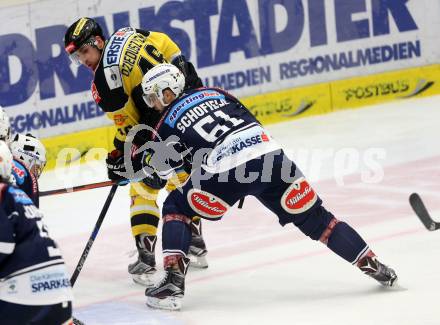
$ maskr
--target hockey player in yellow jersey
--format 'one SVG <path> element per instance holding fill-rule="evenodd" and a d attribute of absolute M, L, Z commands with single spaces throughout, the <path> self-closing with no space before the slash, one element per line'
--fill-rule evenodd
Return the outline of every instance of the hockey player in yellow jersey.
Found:
<path fill-rule="evenodd" d="M 94 100 L 114 123 L 116 130 L 114 141 L 115 149 L 108 154 L 107 165 L 109 178 L 122 184 L 127 181 L 120 174 L 125 172 L 124 157 L 124 143 L 131 128 L 140 124 L 154 126 L 160 116 L 144 102 L 141 84 L 143 75 L 155 65 L 166 62 L 174 64 L 186 75 L 186 88 L 201 88 L 202 83 L 191 63 L 186 61 L 179 48 L 166 34 L 127 27 L 119 29 L 106 40 L 101 28 L 97 22 L 90 18 L 82 17 L 69 27 L 64 37 L 65 49 L 74 62 L 85 65 L 95 73 L 91 89 Z M 160 214 L 156 201 L 159 191 L 166 184 L 156 175 L 149 175 L 141 181 L 132 181 L 130 187 L 131 207 L 130 205 L 131 227 L 138 251 L 138 259 L 127 267 L 135 282 L 148 286 L 152 285 L 151 275 L 155 272 L 155 247 L 157 239 L 156 235 Z M 192 240 L 190 250 L 193 266 L 207 268 L 206 255 L 207 251 L 201 232 L 201 222 L 199 217 L 194 217 L 192 224 Z M 132 143 L 132 153 L 150 138 L 148 131 L 137 133 Z M 184 182 L 188 175 L 184 171 L 177 173 L 177 179 L 167 184 L 167 191 L 173 190 L 176 184 Z M 140 165 L 141 153 L 132 155 L 131 159 L 134 169 Z"/>

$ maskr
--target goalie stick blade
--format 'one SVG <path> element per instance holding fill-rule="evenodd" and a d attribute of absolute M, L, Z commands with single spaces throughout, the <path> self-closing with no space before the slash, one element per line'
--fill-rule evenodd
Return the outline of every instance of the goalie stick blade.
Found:
<path fill-rule="evenodd" d="M 427 210 L 423 202 L 420 197 L 417 193 L 412 193 L 409 198 L 410 204 L 416 214 L 424 225 L 428 230 L 433 231 L 440 229 L 440 222 L 436 222 L 432 219 Z"/>

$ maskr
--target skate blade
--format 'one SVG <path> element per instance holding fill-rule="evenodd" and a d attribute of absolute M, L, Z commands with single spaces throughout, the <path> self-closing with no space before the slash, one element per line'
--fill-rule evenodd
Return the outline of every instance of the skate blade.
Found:
<path fill-rule="evenodd" d="M 404 291 L 408 290 L 408 288 L 403 286 L 399 281 L 399 278 L 395 279 L 397 280 L 394 280 L 391 286 L 387 285 L 383 285 L 381 286 L 384 290 L 397 291 Z"/>
<path fill-rule="evenodd" d="M 135 274 L 132 274 L 132 278 L 135 283 L 143 286 L 147 288 L 149 288 L 154 286 L 156 281 L 155 282 L 151 274 L 143 274 L 139 275 Z"/>
<path fill-rule="evenodd" d="M 391 284 L 389 283 L 383 283 L 379 281 L 379 287 L 378 287 L 382 292 L 382 290 L 389 291 L 405 291 L 409 289 L 401 285 L 400 281 L 399 283 L 399 278 L 397 277 Z"/>
<path fill-rule="evenodd" d="M 184 298 L 178 297 L 169 297 L 162 299 L 160 299 L 152 297 L 147 297 L 147 300 L 146 304 L 151 308 L 167 310 L 174 311 L 180 310 L 182 305 L 182 299 Z"/>
<path fill-rule="evenodd" d="M 208 268 L 208 263 L 205 256 L 201 256 L 189 255 L 190 261 L 189 267 L 204 269 Z"/>

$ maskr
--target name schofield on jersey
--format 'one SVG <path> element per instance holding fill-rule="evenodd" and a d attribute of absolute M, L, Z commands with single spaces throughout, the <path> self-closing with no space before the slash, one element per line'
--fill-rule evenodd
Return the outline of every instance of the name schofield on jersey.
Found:
<path fill-rule="evenodd" d="M 174 105 L 165 119 L 165 123 L 171 127 L 174 128 L 177 121 L 180 117 L 182 115 L 188 110 L 205 101 L 209 99 L 211 100 L 216 99 L 221 99 L 225 100 L 225 96 L 217 91 L 208 89 L 209 90 L 204 90 L 196 92 L 185 98 L 181 100 L 175 105 Z"/>
<path fill-rule="evenodd" d="M 186 129 L 192 125 L 196 121 L 208 114 L 212 111 L 214 111 L 229 104 L 229 102 L 225 99 L 213 99 L 204 102 L 192 108 L 187 110 L 187 112 L 183 114 L 179 121 L 176 125 L 177 129 L 183 133 L 185 133 Z"/>

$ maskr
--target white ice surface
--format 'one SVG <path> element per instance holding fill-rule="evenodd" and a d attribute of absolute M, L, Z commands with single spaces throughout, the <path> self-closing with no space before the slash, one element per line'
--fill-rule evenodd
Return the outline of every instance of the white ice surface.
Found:
<path fill-rule="evenodd" d="M 433 216 L 440 221 L 440 97 L 406 100 L 369 108 L 342 112 L 273 125 L 269 128 L 272 135 L 279 140 L 308 177 L 324 201 L 324 205 L 340 219 L 348 222 L 363 236 L 383 262 L 394 267 L 399 275 L 401 288 L 397 290 L 385 290 L 348 263 L 336 256 L 321 244 L 310 240 L 292 226 L 280 227 L 276 218 L 255 200 L 247 197 L 243 210 L 233 209 L 219 222 L 204 222 L 204 232 L 209 251 L 209 268 L 205 270 L 190 270 L 187 277 L 187 286 L 183 309 L 179 312 L 152 311 L 145 304 L 144 289 L 131 281 L 126 270 L 131 259 L 127 253 L 135 247 L 130 233 L 128 187 L 118 190 L 89 256 L 75 286 L 74 315 L 88 324 L 353 324 L 440 324 L 440 232 L 427 232 L 412 211 L 408 203 L 409 193 L 420 192 Z M 99 214 L 110 188 L 104 188 L 42 198 L 41 207 L 52 236 L 58 240 L 70 270 L 74 268 Z M 71 171 L 46 172 L 41 178 L 41 190 L 56 188 L 67 182 L 76 185 L 105 179 L 105 167 L 101 162 Z M 161 264 L 160 245 L 157 249 L 157 261 Z"/>

